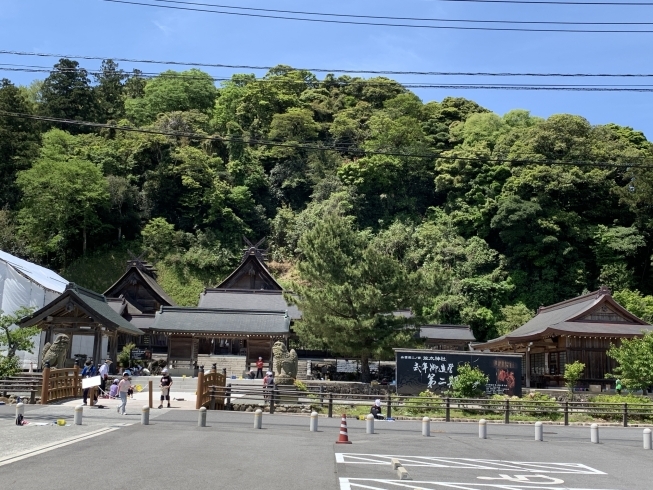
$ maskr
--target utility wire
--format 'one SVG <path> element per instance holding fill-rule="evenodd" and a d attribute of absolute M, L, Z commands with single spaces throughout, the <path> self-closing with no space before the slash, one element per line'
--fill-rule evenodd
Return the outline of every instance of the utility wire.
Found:
<path fill-rule="evenodd" d="M 597 22 L 575 21 L 531 21 L 509 20 L 486 20 L 434 18 L 410 17 L 383 16 L 352 14 L 300 11 L 273 9 L 246 7 L 176 0 L 148 0 L 151 2 L 211 7 L 214 8 L 224 8 L 234 10 L 254 11 L 276 13 L 285 13 L 301 15 L 321 16 L 328 17 L 373 19 L 403 21 L 416 21 L 431 22 L 454 23 L 487 23 L 510 24 L 529 24 L 552 25 L 653 25 L 653 22 Z"/>
<path fill-rule="evenodd" d="M 473 76 L 506 77 L 653 77 L 653 73 L 554 73 L 516 72 L 463 72 L 427 71 L 403 71 L 381 70 L 319 68 L 292 68 L 296 71 L 308 71 L 318 73 L 336 73 L 359 74 L 388 75 L 444 76 Z M 198 67 L 255 70 L 270 70 L 278 67 L 272 66 L 246 65 L 238 65 L 194 62 L 176 61 L 172 60 L 166 61 L 146 59 L 140 59 L 67 54 L 62 54 L 8 50 L 0 50 L 0 54 L 24 56 L 92 60 L 104 61 L 109 59 L 118 62 L 187 66 Z"/>
<path fill-rule="evenodd" d="M 368 150 L 342 145 L 337 146 L 330 144 L 326 146 L 313 143 L 287 142 L 281 142 L 268 140 L 219 136 L 213 136 L 199 133 L 172 131 L 165 131 L 152 129 L 76 120 L 4 111 L 0 110 L 0 116 L 13 117 L 56 123 L 141 133 L 180 137 L 192 139 L 216 141 L 224 143 L 237 143 L 255 146 L 282 147 L 309 150 L 344 152 L 358 156 L 371 155 L 380 155 L 423 158 L 436 158 L 444 160 L 457 161 L 506 163 L 528 165 L 555 165 L 589 167 L 630 169 L 635 168 L 653 168 L 653 164 L 601 162 L 581 162 L 545 160 L 478 158 L 444 155 L 444 152 L 432 153 L 414 153 L 394 151 L 374 150 Z M 647 157 L 646 161 L 651 161 Z"/>
<path fill-rule="evenodd" d="M 358 25 L 411 28 L 446 30 L 496 31 L 527 32 L 549 32 L 572 33 L 653 33 L 653 30 L 626 30 L 614 29 L 610 30 L 598 29 L 574 29 L 568 28 L 562 29 L 540 28 L 508 27 L 483 27 L 415 24 L 399 24 L 391 23 L 338 20 L 282 16 L 239 12 L 233 12 L 221 10 L 214 10 L 196 7 L 187 7 L 168 5 L 159 5 L 123 0 L 102 0 L 106 2 L 139 6 L 208 13 L 248 17 L 321 23 L 349 25 Z M 513 24 L 519 24 L 519 22 L 513 22 Z"/>
<path fill-rule="evenodd" d="M 617 84 L 585 84 L 581 85 L 559 84 L 468 84 L 464 83 L 454 84 L 430 84 L 410 82 L 394 82 L 405 88 L 437 89 L 508 90 L 532 90 L 555 91 L 616 91 L 639 92 L 653 92 L 653 85 Z M 263 79 L 251 79 L 235 80 L 231 78 L 209 77 L 212 81 L 221 82 L 237 81 L 246 84 L 272 84 L 277 83 L 306 86 L 307 82 L 300 80 Z M 45 67 L 31 68 L 5 67 L 0 62 L 0 71 L 40 73 L 77 73 L 81 69 L 50 69 Z M 133 76 L 140 78 L 151 79 L 156 77 L 188 80 L 191 79 L 206 80 L 207 77 L 188 75 L 177 73 L 147 73 L 141 72 Z M 336 82 L 336 86 L 362 86 L 387 87 L 389 83 L 381 83 L 370 80 L 353 80 L 349 81 Z M 87 74 L 96 75 L 101 75 L 103 71 L 85 70 Z M 324 85 L 324 81 L 317 80 L 316 86 Z M 129 73 L 123 71 L 123 76 L 128 77 Z"/>

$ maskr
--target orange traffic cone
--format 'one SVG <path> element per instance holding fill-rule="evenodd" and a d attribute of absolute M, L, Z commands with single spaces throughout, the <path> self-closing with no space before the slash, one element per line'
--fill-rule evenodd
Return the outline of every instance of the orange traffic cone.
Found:
<path fill-rule="evenodd" d="M 346 414 L 343 414 L 342 416 L 339 436 L 338 441 L 337 439 L 336 444 L 351 444 L 351 443 L 348 439 L 347 425 L 346 418 Z"/>

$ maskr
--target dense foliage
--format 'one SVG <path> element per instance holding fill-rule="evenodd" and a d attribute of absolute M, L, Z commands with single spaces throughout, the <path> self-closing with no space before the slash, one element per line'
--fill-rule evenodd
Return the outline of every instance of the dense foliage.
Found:
<path fill-rule="evenodd" d="M 618 365 L 611 377 L 620 378 L 622 382 L 628 390 L 632 391 L 643 390 L 645 395 L 647 390 L 653 383 L 653 332 L 646 332 L 642 338 L 622 339 L 619 346 L 612 345 L 606 354 L 617 361 Z"/>
<path fill-rule="evenodd" d="M 243 73 L 217 87 L 209 75 L 199 70 L 169 71 L 149 79 L 139 72 L 125 73 L 110 59 L 93 75 L 74 61 L 61 58 L 47 78 L 28 87 L 17 87 L 8 80 L 0 82 L 0 111 L 125 126 L 139 131 L 128 131 L 0 115 L 0 245 L 3 249 L 62 271 L 84 254 L 109 253 L 135 240 L 176 277 L 177 284 L 211 285 L 234 266 L 243 235 L 268 238 L 272 260 L 290 265 L 289 276 L 306 252 L 306 235 L 332 213 L 348 219 L 358 250 L 349 257 L 362 261 L 373 251 L 408 277 L 419 276 L 417 312 L 433 322 L 470 324 L 480 341 L 510 331 L 528 319 L 540 305 L 561 301 L 606 283 L 645 318 L 653 316 L 651 274 L 653 170 L 635 165 L 651 161 L 653 148 L 640 131 L 611 124 L 594 126 L 578 115 L 558 114 L 543 120 L 519 109 L 500 116 L 463 97 L 425 103 L 398 83 L 383 77 L 365 79 L 328 75 L 321 80 L 311 73 L 280 65 L 261 78 Z M 179 288 L 185 299 L 198 297 Z"/>

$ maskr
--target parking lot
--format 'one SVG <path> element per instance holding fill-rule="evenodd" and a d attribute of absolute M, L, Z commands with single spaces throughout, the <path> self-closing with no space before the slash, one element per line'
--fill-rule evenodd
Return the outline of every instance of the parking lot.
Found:
<path fill-rule="evenodd" d="M 422 437 L 420 421 L 376 422 L 375 434 L 366 434 L 364 421 L 348 419 L 350 445 L 336 444 L 341 419 L 319 418 L 319 432 L 309 432 L 308 416 L 264 415 L 262 430 L 253 429 L 253 413 L 208 412 L 207 427 L 197 427 L 197 411 L 187 410 L 156 410 L 149 426 L 141 426 L 138 413 L 119 418 L 108 411 L 91 415 L 82 427 L 12 427 L 7 417 L 0 418 L 0 435 L 11 438 L 64 436 L 85 429 L 90 433 L 106 428 L 111 430 L 32 455 L 22 449 L 24 458 L 1 466 L 3 481 L 12 488 L 34 488 L 38 485 L 52 489 L 69 489 L 75 472 L 84 472 L 87 458 L 103 468 L 122 468 L 115 478 L 104 479 L 102 488 L 137 487 L 144 490 L 176 487 L 242 489 L 263 488 L 272 490 L 296 488 L 317 489 L 431 489 L 450 488 L 471 490 L 576 489 L 616 490 L 649 489 L 653 486 L 653 451 L 642 450 L 642 428 L 600 428 L 601 444 L 590 444 L 589 427 L 544 426 L 544 442 L 534 441 L 532 425 L 489 424 L 487 440 L 479 439 L 477 423 L 432 423 L 430 437 Z M 400 481 L 390 461 L 398 458 L 411 479 Z M 39 416 L 44 420 L 57 416 L 55 407 L 46 407 L 50 412 Z M 35 420 L 40 408 L 27 412 Z"/>

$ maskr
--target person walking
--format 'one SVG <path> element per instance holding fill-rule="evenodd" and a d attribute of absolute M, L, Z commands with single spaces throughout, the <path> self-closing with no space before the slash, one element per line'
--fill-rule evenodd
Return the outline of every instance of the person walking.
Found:
<path fill-rule="evenodd" d="M 262 357 L 258 357 L 256 364 L 257 369 L 256 378 L 264 378 L 263 373 L 264 362 Z"/>
<path fill-rule="evenodd" d="M 167 367 L 162 370 L 162 376 L 160 380 L 160 386 L 161 390 L 160 401 L 159 409 L 163 408 L 163 404 L 164 398 L 167 402 L 167 408 L 170 408 L 170 392 L 173 382 L 172 377 L 169 375 Z"/>
<path fill-rule="evenodd" d="M 119 383 L 118 388 L 121 404 L 117 408 L 118 413 L 126 414 L 126 405 L 127 401 L 128 393 L 132 388 L 128 373 L 124 373 L 122 379 Z"/>

